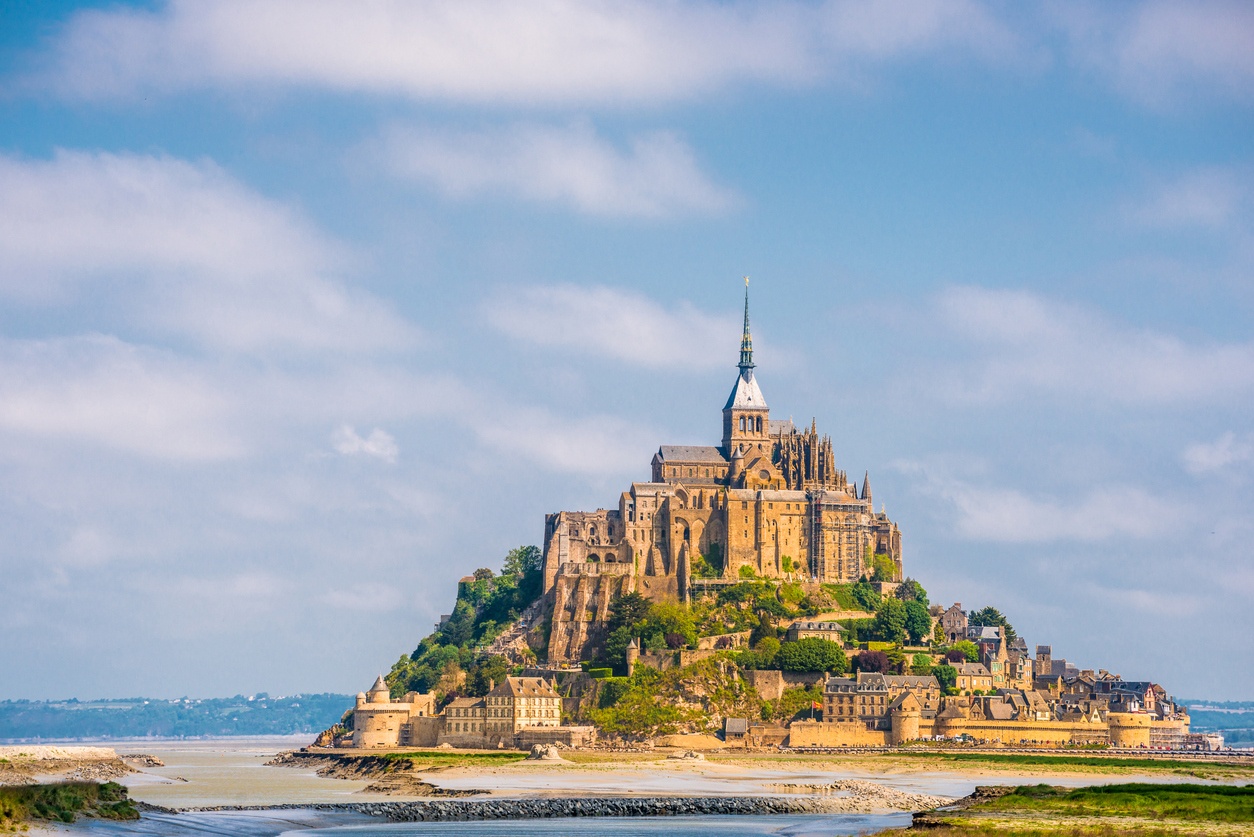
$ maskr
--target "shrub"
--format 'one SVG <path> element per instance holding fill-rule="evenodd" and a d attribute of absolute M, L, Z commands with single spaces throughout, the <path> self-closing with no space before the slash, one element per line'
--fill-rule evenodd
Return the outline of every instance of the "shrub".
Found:
<path fill-rule="evenodd" d="M 799 672 L 825 672 L 844 673 L 848 668 L 848 661 L 843 649 L 839 644 L 822 638 L 812 637 L 793 642 L 783 643 L 774 658 L 781 670 Z"/>
<path fill-rule="evenodd" d="M 856 671 L 886 673 L 889 669 L 889 661 L 888 656 L 884 651 L 874 650 L 867 650 L 854 656 L 852 662 L 853 669 Z"/>

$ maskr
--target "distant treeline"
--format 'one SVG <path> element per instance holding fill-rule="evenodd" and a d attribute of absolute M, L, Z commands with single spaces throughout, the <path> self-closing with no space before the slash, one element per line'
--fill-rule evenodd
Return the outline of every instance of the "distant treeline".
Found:
<path fill-rule="evenodd" d="M 0 741 L 24 741 L 58 739 L 98 739 L 152 737 L 250 736 L 316 733 L 334 724 L 353 703 L 353 696 L 328 693 L 271 698 L 263 693 L 250 697 L 239 695 L 229 698 L 164 700 L 139 698 L 93 701 L 0 701 Z"/>
<path fill-rule="evenodd" d="M 1183 701 L 1189 708 L 1192 732 L 1221 732 L 1228 746 L 1247 748 L 1254 745 L 1254 701 L 1216 701 L 1191 700 Z"/>

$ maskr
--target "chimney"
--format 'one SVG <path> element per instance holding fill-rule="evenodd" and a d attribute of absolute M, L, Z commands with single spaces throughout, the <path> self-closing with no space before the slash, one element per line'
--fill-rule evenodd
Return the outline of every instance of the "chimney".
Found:
<path fill-rule="evenodd" d="M 495 680 L 490 678 L 489 681 L 489 692 L 493 691 L 495 688 Z"/>

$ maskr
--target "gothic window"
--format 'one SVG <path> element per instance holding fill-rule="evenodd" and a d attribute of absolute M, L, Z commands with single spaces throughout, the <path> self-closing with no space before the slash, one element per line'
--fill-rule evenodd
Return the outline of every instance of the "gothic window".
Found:
<path fill-rule="evenodd" d="M 746 429 L 746 419 L 743 415 L 739 419 L 739 430 L 743 433 Z"/>
<path fill-rule="evenodd" d="M 756 432 L 760 434 L 762 431 L 762 420 L 760 416 L 756 420 Z"/>

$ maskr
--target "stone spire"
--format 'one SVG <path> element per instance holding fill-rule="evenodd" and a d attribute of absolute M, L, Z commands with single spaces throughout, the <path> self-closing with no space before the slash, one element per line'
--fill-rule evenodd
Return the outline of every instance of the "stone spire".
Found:
<path fill-rule="evenodd" d="M 742 375 L 748 379 L 754 366 L 752 358 L 752 344 L 750 331 L 748 287 L 748 277 L 745 276 L 745 307 L 743 333 L 740 354 L 740 361 L 738 365 Z"/>
<path fill-rule="evenodd" d="M 869 484 L 869 471 L 864 473 L 864 479 L 862 487 L 862 499 L 868 501 L 869 504 L 872 498 L 870 485 Z M 873 505 L 871 505 L 871 510 L 873 513 Z"/>

